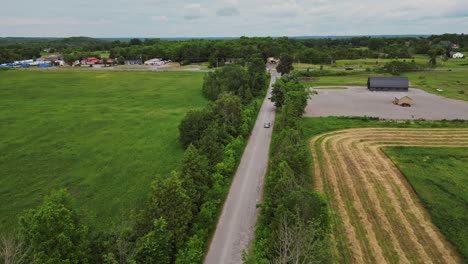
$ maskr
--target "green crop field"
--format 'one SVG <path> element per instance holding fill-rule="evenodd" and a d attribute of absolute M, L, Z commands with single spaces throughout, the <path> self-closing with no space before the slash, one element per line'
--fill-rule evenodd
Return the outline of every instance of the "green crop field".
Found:
<path fill-rule="evenodd" d="M 188 110 L 204 107 L 206 103 L 201 92 L 204 73 L 174 72 L 117 72 L 103 71 L 95 72 L 73 71 L 1 71 L 0 79 L 0 232 L 14 229 L 20 213 L 39 204 L 45 195 L 56 189 L 67 188 L 77 201 L 80 210 L 86 211 L 87 221 L 101 230 L 111 228 L 112 224 L 128 217 L 132 212 L 142 208 L 149 194 L 151 181 L 156 177 L 165 177 L 175 168 L 184 151 L 178 140 L 178 124 Z"/>
<path fill-rule="evenodd" d="M 418 147 L 391 147 L 384 150 L 387 155 L 392 159 L 407 178 L 429 212 L 433 221 L 450 241 L 455 245 L 467 261 L 468 259 L 468 230 L 466 227 L 468 220 L 468 148 L 440 148 Z"/>

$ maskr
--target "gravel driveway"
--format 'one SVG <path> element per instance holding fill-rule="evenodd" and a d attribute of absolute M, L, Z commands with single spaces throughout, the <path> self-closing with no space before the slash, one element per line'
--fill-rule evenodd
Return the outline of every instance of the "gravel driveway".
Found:
<path fill-rule="evenodd" d="M 378 117 L 384 119 L 425 119 L 429 120 L 456 119 L 463 119 L 468 120 L 468 102 L 459 100 L 451 99 L 431 94 L 421 90 L 410 88 L 408 92 L 392 92 L 370 91 L 365 87 L 347 87 L 347 89 L 340 90 L 322 89 L 314 89 L 319 93 L 310 98 L 304 116 L 309 117 L 338 116 L 361 116 Z M 410 107 L 402 107 L 393 104 L 392 100 L 396 97 L 400 98 L 406 95 L 413 99 L 413 105 Z"/>

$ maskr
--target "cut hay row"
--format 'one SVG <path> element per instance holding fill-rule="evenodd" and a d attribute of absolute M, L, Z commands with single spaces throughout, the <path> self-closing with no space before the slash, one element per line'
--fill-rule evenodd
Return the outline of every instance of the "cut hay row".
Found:
<path fill-rule="evenodd" d="M 460 263 L 461 259 L 452 246 L 432 223 L 428 214 L 422 206 L 417 196 L 405 178 L 391 160 L 380 149 L 387 146 L 468 147 L 468 129 L 423 129 L 367 128 L 365 129 L 351 129 L 332 132 L 320 135 L 311 140 L 311 145 L 314 164 L 314 177 L 316 187 L 327 195 L 332 209 L 333 241 L 336 262 L 344 263 Z"/>

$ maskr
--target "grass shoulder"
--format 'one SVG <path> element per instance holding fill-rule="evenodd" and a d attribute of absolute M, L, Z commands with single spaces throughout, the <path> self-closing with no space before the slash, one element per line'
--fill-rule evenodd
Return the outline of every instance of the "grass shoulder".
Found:
<path fill-rule="evenodd" d="M 331 131 L 353 128 L 385 127 L 404 128 L 468 128 L 468 121 L 425 121 L 421 120 L 411 121 L 394 121 L 380 120 L 376 118 L 360 117 L 319 117 L 317 118 L 303 118 L 301 121 L 303 132 L 304 130 L 305 139 L 308 140 L 314 136 Z"/>

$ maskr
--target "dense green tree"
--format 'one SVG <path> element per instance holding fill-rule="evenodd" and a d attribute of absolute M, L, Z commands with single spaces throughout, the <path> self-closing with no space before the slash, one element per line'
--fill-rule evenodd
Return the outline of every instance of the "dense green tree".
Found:
<path fill-rule="evenodd" d="M 167 229 L 173 234 L 175 247 L 176 250 L 181 247 L 187 237 L 187 231 L 192 218 L 192 205 L 189 196 L 183 186 L 182 182 L 177 175 L 173 174 L 165 179 L 159 177 L 152 183 L 152 196 L 147 216 L 147 222 L 151 226 L 153 223 L 153 219 L 165 218 L 168 224 Z"/>
<path fill-rule="evenodd" d="M 168 224 L 164 217 L 154 220 L 152 230 L 142 237 L 138 239 L 134 253 L 134 259 L 137 263 L 146 264 L 168 264 L 172 263 L 172 252 L 173 252 L 171 243 L 173 238 L 171 232 L 167 228 Z"/>
<path fill-rule="evenodd" d="M 307 147 L 303 144 L 302 140 L 302 136 L 299 130 L 295 128 L 284 128 L 278 135 L 277 140 L 275 143 L 275 150 L 278 155 L 276 156 L 281 157 L 281 160 L 286 162 L 293 171 L 296 178 L 298 184 L 302 185 L 308 181 L 308 173 L 307 175 L 308 167 L 308 152 Z M 276 162 L 275 157 L 273 157 L 273 161 Z"/>
<path fill-rule="evenodd" d="M 204 81 L 202 89 L 203 95 L 208 99 L 213 101 L 217 99 L 219 95 L 225 91 L 225 88 L 222 83 L 223 82 L 220 69 L 209 73 L 204 77 Z"/>
<path fill-rule="evenodd" d="M 249 81 L 249 77 L 247 73 L 242 66 L 235 64 L 231 64 L 224 67 L 213 72 L 207 74 L 205 78 L 202 90 L 205 97 L 213 101 L 217 99 L 222 93 L 227 92 L 231 92 L 235 94 L 239 94 L 239 89 L 241 86 L 248 85 Z"/>
<path fill-rule="evenodd" d="M 25 215 L 20 218 L 20 231 L 26 242 L 30 247 L 31 251 L 31 261 L 35 263 L 54 264 L 64 263 L 68 264 L 73 263 L 88 263 L 89 249 L 88 229 L 80 220 L 77 214 L 71 204 L 71 199 L 67 191 L 63 189 L 47 196 L 41 206 L 36 209 L 29 210 Z"/>
<path fill-rule="evenodd" d="M 242 124 L 242 102 L 240 97 L 229 93 L 223 93 L 215 102 L 212 110 L 219 124 L 221 124 L 228 133 L 234 137 L 238 136 L 240 132 L 240 128 Z"/>
<path fill-rule="evenodd" d="M 293 58 L 291 55 L 287 54 L 283 54 L 280 58 L 280 61 L 276 69 L 279 73 L 283 74 L 287 74 L 291 72 L 294 69 L 293 64 Z"/>
<path fill-rule="evenodd" d="M 213 120 L 213 115 L 211 111 L 205 109 L 203 110 L 197 110 L 189 111 L 179 125 L 179 138 L 181 143 L 186 147 L 190 144 L 200 139 L 205 131 Z"/>
<path fill-rule="evenodd" d="M 260 95 L 262 91 L 263 91 L 265 87 L 266 77 L 266 71 L 265 64 L 263 60 L 255 57 L 249 61 L 248 71 L 250 82 L 250 89 L 252 94 L 256 96 Z M 242 95 L 240 96 L 244 98 Z"/>
<path fill-rule="evenodd" d="M 291 74 L 289 74 L 276 81 L 276 82 L 273 86 L 272 92 L 271 101 L 274 102 L 276 107 L 282 107 L 285 102 L 287 92 L 288 93 L 292 91 L 299 91 L 303 92 L 304 90 L 304 86 L 298 81 L 297 77 Z"/>
<path fill-rule="evenodd" d="M 394 75 L 398 75 L 402 73 L 407 72 L 415 71 L 419 69 L 418 65 L 414 62 L 410 62 L 400 61 L 395 60 L 390 62 L 389 62 L 384 65 L 383 70 L 384 72 L 388 72 Z"/>
<path fill-rule="evenodd" d="M 209 167 L 212 168 L 219 162 L 223 160 L 224 154 L 224 146 L 227 142 L 230 136 L 226 131 L 225 127 L 215 122 L 213 122 L 204 132 L 200 140 L 196 142 L 196 146 L 198 147 L 200 151 L 206 155 L 209 161 Z"/>
<path fill-rule="evenodd" d="M 137 45 L 142 45 L 142 41 L 140 39 L 136 38 L 132 38 L 130 41 L 130 45 L 134 46 Z"/>
<path fill-rule="evenodd" d="M 180 252 L 177 256 L 176 262 L 174 263 L 179 264 L 187 264 L 200 263 L 203 261 L 204 253 L 204 241 L 199 236 L 195 235 L 189 239 L 188 244 L 185 250 Z"/>
<path fill-rule="evenodd" d="M 210 173 L 209 162 L 206 156 L 193 145 L 191 144 L 186 150 L 182 159 L 180 171 L 180 176 L 183 185 L 187 192 L 190 198 L 193 205 L 192 207 L 192 211 L 194 215 L 196 214 L 200 205 L 201 205 L 204 194 L 208 191 L 211 186 L 211 177 Z"/>

